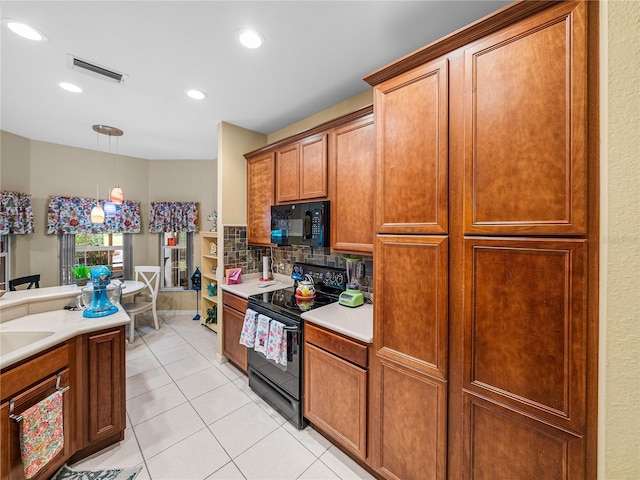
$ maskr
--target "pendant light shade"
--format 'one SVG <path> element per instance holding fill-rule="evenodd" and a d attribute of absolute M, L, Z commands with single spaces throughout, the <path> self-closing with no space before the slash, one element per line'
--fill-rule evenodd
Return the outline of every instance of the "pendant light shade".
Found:
<path fill-rule="evenodd" d="M 117 185 L 111 190 L 109 200 L 115 204 L 122 204 L 124 199 L 124 194 L 122 189 Z"/>
<path fill-rule="evenodd" d="M 90 216 L 91 222 L 96 224 L 100 224 L 104 223 L 105 218 L 105 214 L 103 209 L 102 208 L 99 204 L 97 204 L 92 208 Z"/>

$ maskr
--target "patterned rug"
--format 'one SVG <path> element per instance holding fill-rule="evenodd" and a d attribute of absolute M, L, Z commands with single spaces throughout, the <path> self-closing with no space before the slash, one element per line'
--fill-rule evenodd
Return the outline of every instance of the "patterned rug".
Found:
<path fill-rule="evenodd" d="M 142 466 L 127 468 L 123 468 L 103 470 L 76 470 L 64 465 L 52 478 L 51 480 L 133 480 L 141 470 Z"/>

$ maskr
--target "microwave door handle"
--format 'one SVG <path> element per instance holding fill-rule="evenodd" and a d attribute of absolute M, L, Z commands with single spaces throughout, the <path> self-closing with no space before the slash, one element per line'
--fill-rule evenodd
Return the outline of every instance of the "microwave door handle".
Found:
<path fill-rule="evenodd" d="M 308 209 L 306 212 L 305 210 L 304 225 L 304 238 L 309 240 L 312 236 L 311 215 L 311 213 Z"/>

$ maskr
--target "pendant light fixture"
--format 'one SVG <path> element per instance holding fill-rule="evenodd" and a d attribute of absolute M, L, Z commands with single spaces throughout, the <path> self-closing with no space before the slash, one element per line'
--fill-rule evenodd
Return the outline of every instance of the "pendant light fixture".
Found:
<path fill-rule="evenodd" d="M 100 224 L 104 223 L 105 217 L 104 211 L 100 205 L 99 200 L 99 187 L 97 182 L 96 189 L 96 203 L 92 209 L 90 215 L 90 219 L 92 223 L 96 224 Z M 98 173 L 98 169 L 99 161 L 98 157 L 99 151 L 99 136 L 97 133 L 96 137 L 97 141 L 96 148 L 96 174 Z M 96 130 L 94 125 L 94 130 Z"/>
<path fill-rule="evenodd" d="M 93 125 L 93 130 L 100 134 L 109 135 L 109 158 L 111 155 L 111 136 L 116 137 L 116 176 L 118 173 L 118 138 L 124 134 L 123 130 L 114 127 L 103 125 Z M 124 200 L 123 190 L 117 185 L 110 190 L 109 201 L 115 204 L 122 204 Z"/>

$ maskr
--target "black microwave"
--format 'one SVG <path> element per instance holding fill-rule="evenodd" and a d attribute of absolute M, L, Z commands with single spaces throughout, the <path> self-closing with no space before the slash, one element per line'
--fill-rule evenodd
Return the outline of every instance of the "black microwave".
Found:
<path fill-rule="evenodd" d="M 271 243 L 281 246 L 302 245 L 316 247 L 326 247 L 330 246 L 329 231 L 329 201 L 313 202 L 271 206 Z"/>

